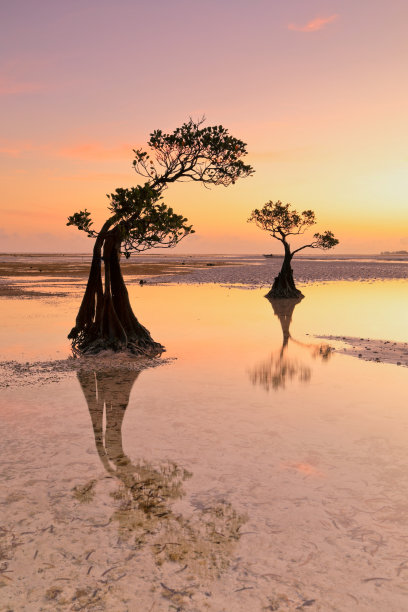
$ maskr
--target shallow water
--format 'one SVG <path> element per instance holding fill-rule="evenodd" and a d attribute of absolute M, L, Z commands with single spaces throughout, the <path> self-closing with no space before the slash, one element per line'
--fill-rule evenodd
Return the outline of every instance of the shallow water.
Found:
<path fill-rule="evenodd" d="M 2 390 L 1 460 L 0 599 L 4 610 L 254 610 L 406 610 L 408 606 L 407 449 L 408 437 L 407 370 L 391 365 L 369 363 L 331 352 L 317 334 L 349 335 L 407 341 L 407 284 L 398 280 L 373 283 L 332 283 L 304 286 L 305 300 L 282 307 L 263 298 L 259 290 L 248 291 L 210 286 L 130 287 L 135 312 L 174 359 L 163 366 L 138 373 L 125 370 L 67 373 L 58 384 L 29 384 Z M 70 348 L 64 338 L 75 316 L 79 296 L 64 299 L 3 300 L 1 359 L 33 360 L 66 357 Z"/>

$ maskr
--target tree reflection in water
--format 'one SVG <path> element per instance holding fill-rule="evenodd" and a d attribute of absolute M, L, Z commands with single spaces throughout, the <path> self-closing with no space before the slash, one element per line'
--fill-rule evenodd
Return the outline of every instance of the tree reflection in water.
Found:
<path fill-rule="evenodd" d="M 79 371 L 78 378 L 89 408 L 97 451 L 105 470 L 119 481 L 121 487 L 112 494 L 118 506 L 112 517 L 118 522 L 120 535 L 125 539 L 134 538 L 135 550 L 149 547 L 158 566 L 166 562 L 178 562 L 195 573 L 214 577 L 229 565 L 229 559 L 236 541 L 240 538 L 240 528 L 247 518 L 237 513 L 227 501 L 219 501 L 212 505 L 198 504 L 192 515 L 186 516 L 172 510 L 172 503 L 184 497 L 183 484 L 192 474 L 174 462 L 165 461 L 155 464 L 142 460 L 134 462 L 124 453 L 122 441 L 122 426 L 131 391 L 140 372 L 119 369 L 108 371 Z M 76 487 L 74 494 L 79 500 L 86 487 Z M 83 501 L 90 501 L 87 495 Z"/>
<path fill-rule="evenodd" d="M 309 382 L 311 375 L 311 368 L 298 359 L 287 354 L 289 341 L 301 347 L 305 348 L 313 359 L 319 358 L 325 361 L 329 360 L 332 350 L 328 344 L 322 343 L 307 343 L 301 342 L 293 338 L 290 333 L 290 327 L 294 310 L 297 304 L 301 302 L 302 298 L 279 299 L 277 298 L 267 298 L 271 304 L 275 315 L 279 320 L 282 328 L 283 340 L 281 348 L 277 351 L 271 353 L 270 357 L 251 370 L 249 374 L 251 382 L 255 385 L 260 385 L 268 391 L 285 388 L 286 383 L 297 380 L 303 383 Z"/>

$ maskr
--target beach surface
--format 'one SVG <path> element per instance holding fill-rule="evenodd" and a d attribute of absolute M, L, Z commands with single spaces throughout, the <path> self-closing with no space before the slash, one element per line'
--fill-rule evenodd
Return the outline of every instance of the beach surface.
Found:
<path fill-rule="evenodd" d="M 242 285 L 250 288 L 270 286 L 282 265 L 282 259 L 279 255 L 269 259 L 261 255 L 174 255 L 170 253 L 165 255 L 155 254 L 141 254 L 122 262 L 122 268 L 128 284 L 136 283 L 142 280 L 154 284 L 177 283 L 189 284 L 212 283 L 227 285 Z M 43 292 L 48 285 L 54 289 L 56 284 L 61 288 L 74 284 L 83 284 L 87 280 L 91 259 L 89 255 L 36 255 L 21 254 L 11 255 L 0 255 L 0 295 L 8 295 L 11 290 L 16 292 L 24 288 L 28 292 L 31 285 L 35 287 L 40 283 Z M 301 257 L 295 258 L 292 263 L 297 283 L 318 282 L 346 280 L 368 281 L 390 279 L 408 279 L 408 258 L 386 258 L 378 256 L 352 256 Z"/>
<path fill-rule="evenodd" d="M 181 284 L 186 285 L 216 284 L 221 286 L 246 289 L 269 288 L 280 269 L 282 258 L 278 256 L 269 258 L 259 255 L 170 255 L 140 255 L 122 263 L 123 274 L 129 286 L 138 284 L 151 285 Z M 91 258 L 89 254 L 77 255 L 47 254 L 0 254 L 0 297 L 22 297 L 27 298 L 66 297 L 76 291 L 81 292 L 86 284 Z M 378 281 L 408 279 L 408 258 L 404 256 L 328 256 L 322 258 L 318 256 L 300 257 L 294 260 L 293 265 L 296 282 L 301 286 L 312 283 L 331 283 L 337 281 L 355 281 L 367 283 Z M 365 338 L 329 335 L 325 338 L 332 341 L 334 350 L 362 359 L 408 366 L 406 343 L 391 342 L 388 338 Z"/>
<path fill-rule="evenodd" d="M 342 277 L 336 262 L 301 262 L 315 280 L 301 283 L 304 300 L 289 307 L 263 298 L 279 261 L 199 256 L 185 274 L 185 264 L 173 262 L 157 276 L 133 270 L 128 279 L 130 299 L 137 317 L 168 350 L 153 362 L 110 353 L 86 359 L 72 359 L 66 335 L 74 322 L 84 288 L 84 274 L 45 276 L 38 274 L 3 275 L 2 283 L 21 292 L 17 295 L 3 294 L 0 327 L 1 438 L 0 609 L 34 612 L 59 610 L 229 612 L 278 610 L 355 611 L 387 610 L 401 612 L 408 608 L 407 570 L 408 427 L 406 359 L 396 354 L 407 350 L 408 336 L 406 263 L 346 261 Z M 370 266 L 372 277 L 360 279 L 361 266 Z"/>

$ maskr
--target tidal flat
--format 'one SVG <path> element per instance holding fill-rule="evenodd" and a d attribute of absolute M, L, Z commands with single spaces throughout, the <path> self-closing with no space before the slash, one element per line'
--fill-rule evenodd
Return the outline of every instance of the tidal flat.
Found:
<path fill-rule="evenodd" d="M 140 268 L 129 272 L 129 292 L 135 315 L 168 350 L 153 362 L 108 353 L 96 359 L 71 359 L 67 335 L 76 316 L 85 278 L 79 274 L 24 274 L 24 261 L 21 275 L 3 274 L 2 284 L 20 293 L 2 291 L 0 329 L 1 435 L 0 610 L 183 611 L 314 610 L 323 611 L 376 610 L 405 611 L 408 606 L 407 500 L 408 440 L 407 262 L 303 260 L 293 265 L 305 299 L 284 306 L 263 297 L 279 266 L 279 260 L 185 256 L 166 262 L 141 260 L 159 267 L 142 275 Z M 359 347 L 359 342 L 378 354 L 370 356 Z M 398 354 L 396 359 L 387 357 L 391 345 Z M 352 345 L 358 352 L 342 354 Z"/>

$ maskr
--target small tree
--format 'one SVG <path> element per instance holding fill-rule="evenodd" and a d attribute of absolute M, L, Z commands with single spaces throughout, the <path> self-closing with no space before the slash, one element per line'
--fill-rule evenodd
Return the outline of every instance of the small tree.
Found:
<path fill-rule="evenodd" d="M 310 381 L 312 371 L 309 365 L 304 363 L 296 357 L 291 357 L 287 351 L 290 342 L 294 343 L 306 349 L 310 352 L 312 359 L 321 358 L 323 362 L 330 359 L 332 352 L 330 345 L 323 343 L 307 343 L 301 342 L 292 337 L 290 331 L 290 327 L 294 310 L 297 304 L 301 303 L 302 297 L 285 299 L 275 298 L 268 298 L 275 315 L 279 318 L 283 336 L 283 341 L 280 349 L 271 353 L 268 359 L 259 364 L 249 372 L 250 380 L 254 385 L 259 384 L 264 387 L 266 391 L 275 390 L 285 387 L 287 383 L 297 379 L 300 382 L 305 383 Z"/>
<path fill-rule="evenodd" d="M 133 163 L 135 171 L 145 179 L 145 184 L 128 189 L 118 189 L 108 196 L 110 215 L 99 232 L 93 231 L 90 213 L 86 209 L 69 216 L 67 225 L 74 225 L 95 240 L 92 262 L 86 290 L 74 326 L 69 335 L 75 351 L 95 353 L 105 349 L 121 350 L 126 348 L 135 353 L 156 354 L 164 350 L 161 344 L 154 342 L 147 329 L 139 323 L 132 310 L 120 266 L 120 256 L 129 257 L 132 252 L 139 252 L 158 247 L 173 247 L 194 231 L 183 216 L 176 214 L 162 202 L 162 194 L 169 184 L 181 180 L 199 181 L 206 186 L 233 184 L 240 177 L 250 176 L 253 172 L 251 166 L 244 164 L 241 158 L 246 155 L 246 144 L 230 135 L 222 126 L 202 127 L 203 119 L 195 122 L 191 119 L 169 135 L 157 130 L 151 134 L 148 144 L 151 154 L 141 149 L 134 150 L 135 156 Z M 104 265 L 104 285 L 102 279 L 102 260 Z"/>
<path fill-rule="evenodd" d="M 307 248 L 317 248 L 325 250 L 331 249 L 339 243 L 330 230 L 321 234 L 315 232 L 313 241 L 292 251 L 287 239 L 290 236 L 303 234 L 307 229 L 316 224 L 315 213 L 311 210 L 304 211 L 300 214 L 295 210 L 291 210 L 291 204 L 282 204 L 281 200 L 275 203 L 269 201 L 260 209 L 253 210 L 247 222 L 253 222 L 260 228 L 266 231 L 274 238 L 280 241 L 284 248 L 284 258 L 281 270 L 275 279 L 272 287 L 266 297 L 281 298 L 288 298 L 305 297 L 295 286 L 291 264 L 293 256 L 300 251 Z"/>

